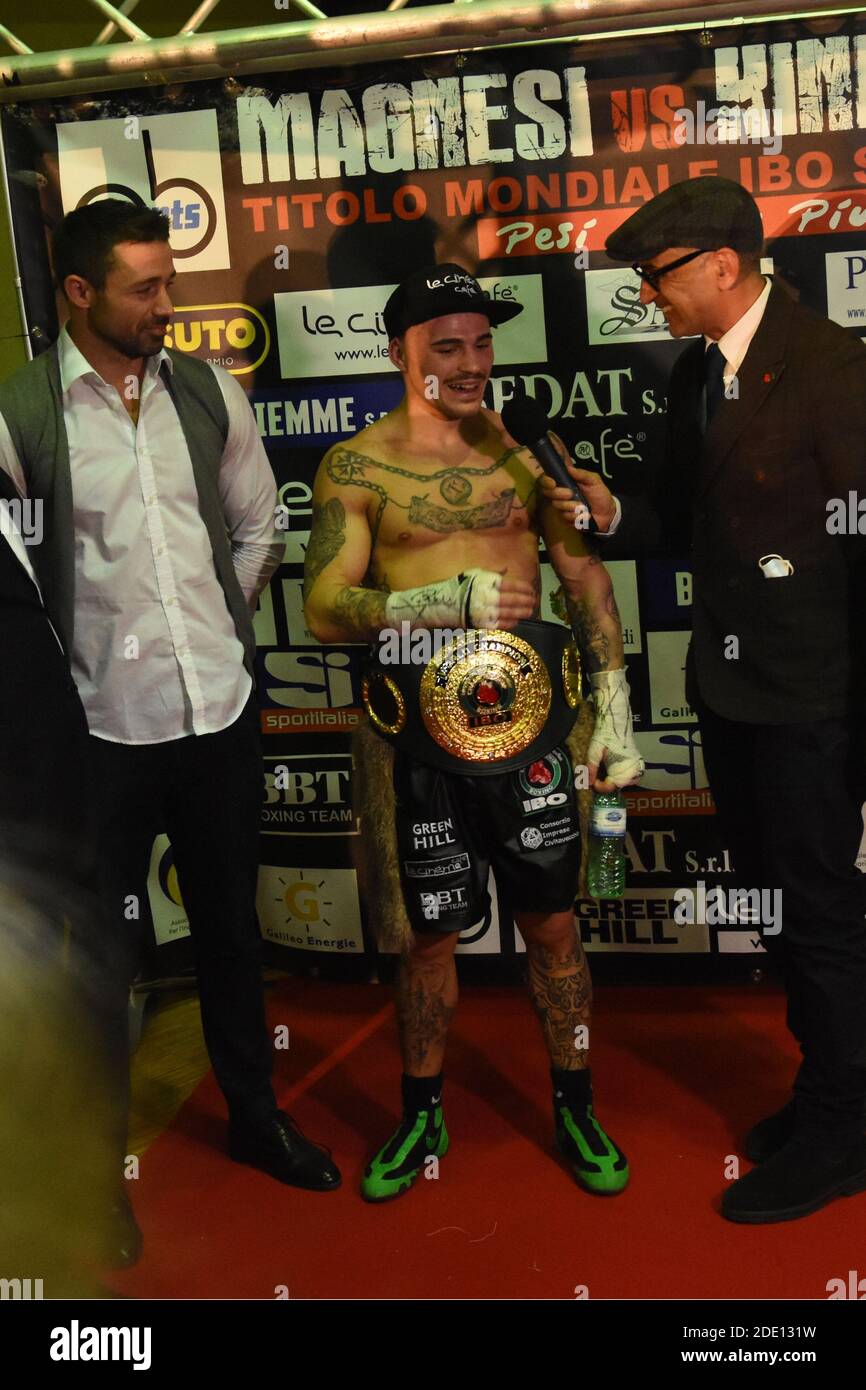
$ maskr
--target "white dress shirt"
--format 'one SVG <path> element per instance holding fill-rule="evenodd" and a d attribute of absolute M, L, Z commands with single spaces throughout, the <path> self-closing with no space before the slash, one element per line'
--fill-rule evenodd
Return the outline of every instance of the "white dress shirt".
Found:
<path fill-rule="evenodd" d="M 726 393 L 732 379 L 736 376 L 763 316 L 772 286 L 772 281 L 766 276 L 764 290 L 739 320 L 716 341 L 725 359 L 723 377 Z M 614 535 L 619 525 L 622 513 L 619 499 L 614 497 L 614 517 L 607 531 L 596 533 L 601 539 Z M 704 334 L 705 351 L 714 340 Z"/>
<path fill-rule="evenodd" d="M 159 366 L 172 361 L 165 351 L 147 360 L 136 425 L 116 390 L 87 361 L 64 328 L 57 347 L 71 470 L 75 540 L 74 644 L 70 663 L 93 735 L 123 744 L 148 744 L 219 731 L 239 717 L 253 684 L 243 664 L 244 654 L 217 575 L 208 533 L 200 512 L 192 465 L 180 422 Z M 245 393 L 228 372 L 212 366 L 228 410 L 228 433 L 217 482 L 239 583 L 250 605 L 283 556 L 284 541 L 275 527 L 276 483 Z M 0 415 L 0 462 L 24 496 L 27 482 L 7 428 Z"/>

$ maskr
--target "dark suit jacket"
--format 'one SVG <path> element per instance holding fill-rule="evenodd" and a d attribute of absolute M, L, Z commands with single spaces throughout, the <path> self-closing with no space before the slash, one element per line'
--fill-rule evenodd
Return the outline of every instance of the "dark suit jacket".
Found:
<path fill-rule="evenodd" d="M 50 731 L 50 720 L 59 705 L 65 705 L 75 690 L 64 655 L 52 630 L 36 586 L 18 559 L 5 535 L 0 532 L 0 737 L 8 737 L 14 743 L 26 729 L 32 729 L 47 741 Z M 19 496 L 4 470 L 0 469 L 0 498 L 13 501 Z"/>
<path fill-rule="evenodd" d="M 690 551 L 693 574 L 693 627 L 689 679 L 709 708 L 730 719 L 760 723 L 804 722 L 862 711 L 866 594 L 866 537 L 829 534 L 828 501 L 866 495 L 866 347 L 845 329 L 798 304 L 774 284 L 760 324 L 738 373 L 738 399 L 722 400 L 705 437 L 698 423 L 704 339 L 691 343 L 675 362 L 669 386 L 668 447 L 650 500 L 620 496 L 624 516 L 617 535 L 604 545 L 603 555 L 633 554 L 651 547 Z M 770 552 L 791 560 L 795 571 L 787 578 L 765 579 L 756 562 Z M 725 656 L 734 647 L 727 638 L 738 638 L 738 657 Z"/>
<path fill-rule="evenodd" d="M 61 926 L 66 918 L 72 921 L 77 939 L 84 943 L 100 921 L 89 895 L 93 861 L 89 816 L 92 803 L 89 778 L 89 743 L 86 718 L 66 660 L 35 585 L 6 538 L 0 532 L 0 881 L 41 911 L 43 924 Z M 0 468 L 0 497 L 14 501 L 18 495 L 4 471 Z"/>

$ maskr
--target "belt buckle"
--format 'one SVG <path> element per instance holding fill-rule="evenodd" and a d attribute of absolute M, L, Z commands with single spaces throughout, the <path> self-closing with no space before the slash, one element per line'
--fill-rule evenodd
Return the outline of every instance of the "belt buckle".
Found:
<path fill-rule="evenodd" d="M 452 639 L 428 662 L 421 677 L 419 699 L 422 720 L 432 739 L 449 754 L 467 762 L 484 762 L 515 757 L 542 733 L 551 709 L 552 691 L 550 679 L 543 659 L 526 640 L 509 631 L 495 629 L 469 630 Z"/>

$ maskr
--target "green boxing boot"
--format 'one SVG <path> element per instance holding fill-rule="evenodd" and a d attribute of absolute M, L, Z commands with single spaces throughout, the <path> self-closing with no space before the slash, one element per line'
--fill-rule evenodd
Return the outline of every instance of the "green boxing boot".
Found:
<path fill-rule="evenodd" d="M 554 1108 L 557 1148 L 570 1163 L 577 1182 L 588 1191 L 597 1195 L 613 1195 L 622 1191 L 629 1181 L 629 1170 L 627 1161 L 621 1150 L 605 1133 L 596 1119 L 591 1104 L 582 1109 L 557 1101 Z"/>
<path fill-rule="evenodd" d="M 381 1202 L 398 1196 L 409 1189 L 421 1172 L 427 1158 L 431 1155 L 442 1158 L 448 1150 L 449 1142 L 441 1105 L 432 1108 L 404 1114 L 401 1124 L 367 1166 L 361 1184 L 362 1197 L 371 1202 Z"/>

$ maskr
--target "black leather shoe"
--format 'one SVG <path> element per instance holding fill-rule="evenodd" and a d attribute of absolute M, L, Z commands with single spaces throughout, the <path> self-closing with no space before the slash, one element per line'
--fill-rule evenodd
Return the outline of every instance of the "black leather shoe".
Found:
<path fill-rule="evenodd" d="M 838 1196 L 850 1196 L 866 1189 L 866 1140 L 860 1139 L 834 1151 L 793 1137 L 774 1155 L 731 1185 L 722 1198 L 722 1215 L 732 1222 L 762 1224 L 796 1219 L 813 1213 Z"/>
<path fill-rule="evenodd" d="M 282 1183 L 309 1190 L 328 1191 L 341 1186 L 341 1177 L 329 1150 L 306 1139 L 290 1116 L 278 1111 L 272 1119 L 255 1125 L 230 1123 L 229 1152 L 232 1160 L 259 1168 Z"/>
<path fill-rule="evenodd" d="M 104 1264 L 110 1269 L 120 1269 L 130 1267 L 138 1261 L 142 1253 L 143 1241 L 142 1234 L 134 1215 L 127 1193 L 122 1188 L 109 1209 L 105 1242 Z"/>
<path fill-rule="evenodd" d="M 793 1137 L 795 1118 L 795 1103 L 793 1099 L 780 1110 L 756 1123 L 747 1134 L 744 1146 L 745 1155 L 752 1163 L 759 1164 L 763 1163 L 781 1149 Z"/>

